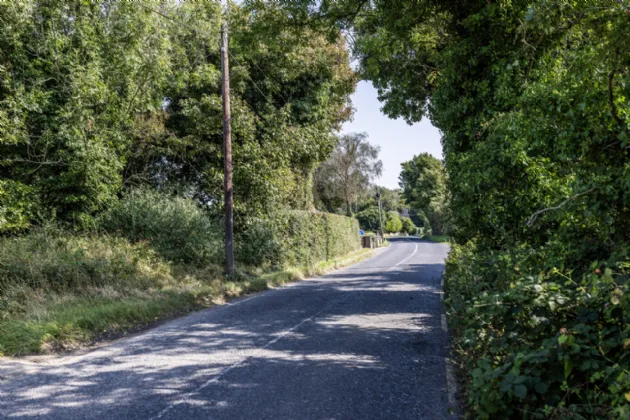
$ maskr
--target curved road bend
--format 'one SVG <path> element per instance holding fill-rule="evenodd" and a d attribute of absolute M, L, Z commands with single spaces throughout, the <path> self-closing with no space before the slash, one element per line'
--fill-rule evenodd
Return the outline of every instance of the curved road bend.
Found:
<path fill-rule="evenodd" d="M 310 279 L 189 315 L 138 335 L 120 340 L 85 354 L 52 359 L 38 364 L 0 359 L 0 419 L 368 419 L 451 419 L 455 403 L 447 372 L 447 338 L 442 324 L 441 279 L 448 246 L 409 238 L 401 238 L 369 260 L 322 277 Z"/>

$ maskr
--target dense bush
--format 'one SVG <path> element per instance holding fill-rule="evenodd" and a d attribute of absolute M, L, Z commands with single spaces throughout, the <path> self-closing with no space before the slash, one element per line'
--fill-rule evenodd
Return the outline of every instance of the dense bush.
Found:
<path fill-rule="evenodd" d="M 442 161 L 427 153 L 422 153 L 401 164 L 402 168 L 399 178 L 403 196 L 408 204 L 426 220 L 427 226 L 431 227 L 434 234 L 442 235 L 447 227 L 447 220 L 449 212 L 447 185 L 447 175 Z"/>
<path fill-rule="evenodd" d="M 630 326 L 630 285 L 628 281 L 628 264 L 608 264 L 595 261 L 583 275 L 576 275 L 567 269 L 550 267 L 535 275 L 523 275 L 521 270 L 528 270 L 528 260 L 544 257 L 531 252 L 511 254 L 497 252 L 481 257 L 471 245 L 467 247 L 454 246 L 447 265 L 447 291 L 452 323 L 457 341 L 455 349 L 470 375 L 468 394 L 470 407 L 481 418 L 501 418 L 529 413 L 527 418 L 571 419 L 576 418 L 628 418 L 630 414 Z"/>
<path fill-rule="evenodd" d="M 273 221 L 268 219 L 252 218 L 245 220 L 245 226 L 241 226 L 241 230 L 235 237 L 235 257 L 238 262 L 253 266 L 278 265 L 281 258 L 281 238 L 277 237 L 275 230 L 275 225 Z"/>
<path fill-rule="evenodd" d="M 274 219 L 274 230 L 280 245 L 280 251 L 277 262 L 284 265 L 309 267 L 318 262 L 329 260 L 346 255 L 350 252 L 358 250 L 361 246 L 358 221 L 353 218 L 327 213 L 303 211 L 288 211 L 276 215 Z"/>
<path fill-rule="evenodd" d="M 406 233 L 412 235 L 416 234 L 416 227 L 412 220 L 410 218 L 406 217 L 401 217 L 402 227 L 401 231 Z"/>
<path fill-rule="evenodd" d="M 360 228 L 369 231 L 376 231 L 380 229 L 379 212 L 378 207 L 370 207 L 356 214 L 355 216 L 359 222 Z"/>
<path fill-rule="evenodd" d="M 34 193 L 34 189 L 21 183 L 9 180 L 0 180 L 0 234 L 5 233 L 16 233 L 24 230 L 29 227 L 37 209 L 39 207 L 38 198 Z"/>
<path fill-rule="evenodd" d="M 403 227 L 403 223 L 398 213 L 399 212 L 391 211 L 387 212 L 384 227 L 384 231 L 387 233 L 397 233 L 401 231 Z"/>
<path fill-rule="evenodd" d="M 101 216 L 100 226 L 109 232 L 121 234 L 133 242 L 148 241 L 151 247 L 164 257 L 172 261 L 179 261 L 198 264 L 203 264 L 220 262 L 223 257 L 222 251 L 223 243 L 223 230 L 219 223 L 209 218 L 208 214 L 191 200 L 147 189 L 141 189 L 132 191 L 120 200 Z"/>

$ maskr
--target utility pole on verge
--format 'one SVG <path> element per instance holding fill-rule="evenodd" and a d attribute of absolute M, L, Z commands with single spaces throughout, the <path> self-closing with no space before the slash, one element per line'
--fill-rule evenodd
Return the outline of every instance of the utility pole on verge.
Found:
<path fill-rule="evenodd" d="M 221 31 L 221 40 L 220 42 L 221 54 L 223 116 L 224 148 L 224 187 L 225 209 L 225 242 L 226 264 L 226 274 L 231 275 L 234 271 L 233 227 L 233 203 L 232 162 L 231 131 L 230 101 L 229 92 L 229 71 L 228 48 L 228 33 L 226 20 L 227 15 L 222 22 Z"/>

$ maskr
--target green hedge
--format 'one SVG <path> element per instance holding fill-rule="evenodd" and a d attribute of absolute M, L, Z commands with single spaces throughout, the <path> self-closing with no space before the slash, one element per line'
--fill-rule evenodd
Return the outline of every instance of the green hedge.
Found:
<path fill-rule="evenodd" d="M 535 261 L 549 261 L 549 254 L 525 248 L 514 252 L 490 251 L 480 252 L 472 242 L 465 245 L 453 245 L 446 265 L 446 301 L 453 340 L 453 348 L 461 364 L 467 405 L 475 419 L 627 419 L 630 415 L 630 267 L 628 262 L 592 261 L 589 270 L 580 273 L 562 266 L 542 268 Z"/>
<path fill-rule="evenodd" d="M 278 263 L 291 266 L 311 266 L 319 262 L 333 259 L 357 250 L 361 247 L 358 221 L 353 218 L 326 213 L 303 211 L 289 211 L 276 215 L 273 222 L 275 239 L 279 246 Z"/>

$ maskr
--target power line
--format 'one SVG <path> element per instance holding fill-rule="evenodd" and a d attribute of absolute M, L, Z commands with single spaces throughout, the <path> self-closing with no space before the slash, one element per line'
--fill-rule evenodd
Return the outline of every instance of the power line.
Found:
<path fill-rule="evenodd" d="M 265 98 L 269 103 L 271 105 L 275 107 L 274 103 L 273 102 L 261 89 L 256 83 L 252 77 L 248 74 L 246 74 L 246 75 L 255 87 Z M 237 62 L 237 64 L 243 67 L 246 67 L 238 61 L 231 52 L 229 52 L 230 56 L 233 60 Z M 288 102 L 284 97 L 283 98 L 284 100 Z"/>
<path fill-rule="evenodd" d="M 157 10 L 147 6 L 139 2 L 139 6 L 169 20 L 189 29 L 193 31 L 198 31 L 198 28 L 195 28 L 179 20 L 165 14 Z M 247 77 L 252 83 L 258 92 L 266 99 L 269 104 L 275 108 L 275 104 L 262 90 L 254 80 L 248 72 L 246 74 Z M 228 52 L 231 58 L 236 61 L 239 66 L 246 68 L 232 53 L 233 52 L 229 51 Z M 266 80 L 267 77 L 263 70 L 253 61 L 252 62 L 261 73 Z M 279 94 L 285 102 L 289 102 L 280 92 Z M 211 53 L 205 56 L 207 58 Z"/>

